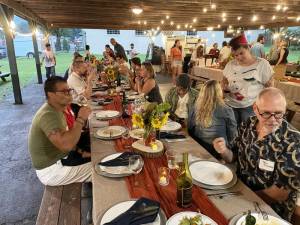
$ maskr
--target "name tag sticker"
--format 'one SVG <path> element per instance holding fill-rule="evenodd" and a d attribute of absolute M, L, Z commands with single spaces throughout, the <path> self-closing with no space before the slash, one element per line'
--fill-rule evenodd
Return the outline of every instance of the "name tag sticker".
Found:
<path fill-rule="evenodd" d="M 259 164 L 259 168 L 262 170 L 270 171 L 270 172 L 274 171 L 275 163 L 275 162 L 262 159 L 260 159 Z"/>

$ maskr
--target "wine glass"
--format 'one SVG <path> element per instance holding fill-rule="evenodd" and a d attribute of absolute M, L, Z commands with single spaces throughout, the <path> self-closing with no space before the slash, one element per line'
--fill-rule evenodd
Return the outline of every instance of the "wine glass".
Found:
<path fill-rule="evenodd" d="M 123 145 L 125 149 L 131 149 L 131 147 L 130 138 L 131 138 L 129 130 L 123 134 L 122 135 Z"/>
<path fill-rule="evenodd" d="M 82 95 L 78 95 L 78 97 L 76 99 L 77 104 L 80 106 L 88 106 L 88 101 L 86 97 Z"/>
<path fill-rule="evenodd" d="M 144 163 L 142 157 L 139 155 L 133 155 L 129 157 L 129 162 L 128 169 L 134 174 L 138 174 L 142 170 Z"/>

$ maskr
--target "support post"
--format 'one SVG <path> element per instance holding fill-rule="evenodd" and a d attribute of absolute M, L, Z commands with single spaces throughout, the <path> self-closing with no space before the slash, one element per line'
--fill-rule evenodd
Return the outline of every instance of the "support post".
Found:
<path fill-rule="evenodd" d="M 34 55 L 36 64 L 36 68 L 38 80 L 38 83 L 41 84 L 43 83 L 42 77 L 41 66 L 40 61 L 38 48 L 36 34 L 36 29 L 37 27 L 35 22 L 34 21 L 30 21 L 30 27 L 32 32 L 32 36 L 34 51 Z"/>
<path fill-rule="evenodd" d="M 22 99 L 22 97 L 20 85 L 18 72 L 16 59 L 15 52 L 14 48 L 13 35 L 10 29 L 9 22 L 10 21 L 12 20 L 13 16 L 13 11 L 9 10 L 7 6 L 0 4 L 0 22 L 2 25 L 4 31 L 6 42 L 8 59 L 9 61 L 10 70 L 12 81 L 15 104 L 23 104 Z"/>

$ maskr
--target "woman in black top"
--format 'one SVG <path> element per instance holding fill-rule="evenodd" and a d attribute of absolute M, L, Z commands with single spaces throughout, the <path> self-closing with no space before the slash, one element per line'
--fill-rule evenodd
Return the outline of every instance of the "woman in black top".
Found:
<path fill-rule="evenodd" d="M 287 42 L 284 40 L 282 40 L 280 44 L 280 51 L 279 58 L 276 64 L 276 65 L 283 64 L 287 64 L 288 60 L 287 62 L 287 56 L 288 58 L 289 51 L 287 47 Z"/>
<path fill-rule="evenodd" d="M 135 82 L 136 80 L 135 86 L 135 90 L 140 94 L 144 94 L 147 101 L 152 102 L 156 102 L 159 104 L 163 102 L 162 99 L 159 88 L 155 79 L 154 78 L 155 74 L 152 65 L 148 62 L 144 62 L 141 67 L 140 71 L 139 76 L 136 77 Z"/>

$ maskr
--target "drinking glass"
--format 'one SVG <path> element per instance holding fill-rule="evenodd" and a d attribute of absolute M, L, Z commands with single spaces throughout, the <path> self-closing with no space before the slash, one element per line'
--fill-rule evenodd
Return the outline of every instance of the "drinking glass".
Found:
<path fill-rule="evenodd" d="M 167 186 L 169 184 L 170 174 L 170 169 L 166 167 L 159 167 L 158 170 L 158 183 L 162 186 Z"/>
<path fill-rule="evenodd" d="M 168 166 L 168 168 L 173 169 L 177 169 L 178 167 L 178 158 L 179 156 L 176 151 L 171 150 L 167 150 L 166 153 L 167 160 Z"/>
<path fill-rule="evenodd" d="M 130 130 L 126 130 L 128 131 L 126 132 L 122 135 L 123 145 L 125 149 L 131 149 L 132 145 L 131 147 L 131 143 Z"/>
<path fill-rule="evenodd" d="M 128 167 L 130 171 L 134 174 L 139 174 L 143 167 L 143 160 L 141 156 L 139 155 L 133 155 L 129 157 L 129 165 Z"/>
<path fill-rule="evenodd" d="M 77 104 L 80 106 L 88 106 L 88 101 L 86 97 L 82 95 L 78 95 L 78 97 L 76 99 Z"/>

